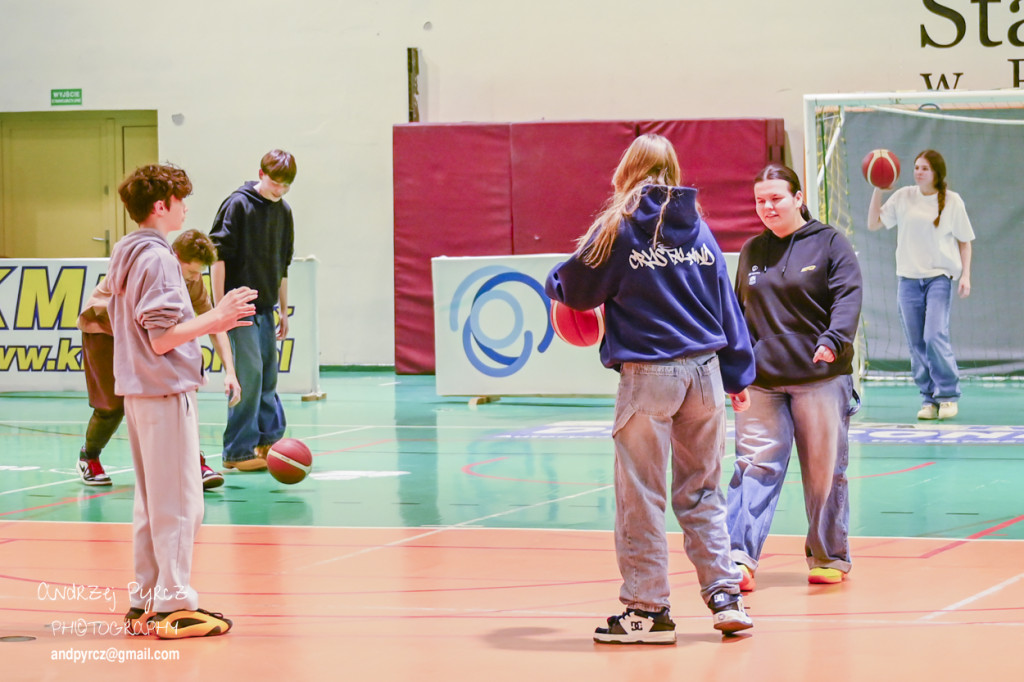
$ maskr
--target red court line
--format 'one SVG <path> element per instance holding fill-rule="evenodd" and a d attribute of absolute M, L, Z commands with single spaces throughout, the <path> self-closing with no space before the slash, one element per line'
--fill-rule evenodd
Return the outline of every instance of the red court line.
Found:
<path fill-rule="evenodd" d="M 935 464 L 935 462 L 927 462 L 916 466 L 901 470 L 868 475 L 854 477 L 850 480 L 869 478 L 892 475 L 905 473 L 924 468 Z"/>
<path fill-rule="evenodd" d="M 99 493 L 94 495 L 83 497 L 67 498 L 62 501 L 34 507 L 4 512 L 0 512 L 0 516 L 15 514 L 38 510 L 73 503 L 105 496 L 126 491 L 126 489 L 118 489 L 103 493 Z"/>
<path fill-rule="evenodd" d="M 966 544 L 968 540 L 974 540 L 982 538 L 1015 524 L 1024 521 L 1024 514 L 1013 519 L 1008 520 L 996 525 L 978 532 L 969 536 L 964 540 L 958 540 L 924 554 L 920 557 L 927 559 L 939 554 L 956 548 Z"/>

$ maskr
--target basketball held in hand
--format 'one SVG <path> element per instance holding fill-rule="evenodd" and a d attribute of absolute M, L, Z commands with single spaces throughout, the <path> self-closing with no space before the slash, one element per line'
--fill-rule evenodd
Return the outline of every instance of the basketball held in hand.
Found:
<path fill-rule="evenodd" d="M 596 345 L 602 340 L 605 328 L 604 321 L 603 307 L 585 311 L 577 311 L 557 301 L 552 301 L 550 316 L 552 326 L 557 336 L 565 342 L 575 346 L 584 347 Z"/>
<path fill-rule="evenodd" d="M 873 186 L 880 189 L 890 189 L 899 177 L 900 171 L 900 164 L 898 158 L 892 151 L 885 149 L 877 149 L 867 153 L 862 162 L 862 171 L 865 179 Z"/>

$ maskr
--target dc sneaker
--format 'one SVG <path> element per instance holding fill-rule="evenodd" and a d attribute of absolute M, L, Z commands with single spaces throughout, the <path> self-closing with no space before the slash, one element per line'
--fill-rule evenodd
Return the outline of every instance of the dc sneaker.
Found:
<path fill-rule="evenodd" d="M 744 609 L 740 595 L 720 591 L 713 594 L 707 605 L 712 610 L 714 628 L 728 635 L 753 627 L 753 622 Z"/>
<path fill-rule="evenodd" d="M 600 627 L 595 630 L 594 641 L 602 643 L 627 644 L 672 644 L 676 643 L 675 624 L 669 616 L 669 612 L 667 607 L 659 612 L 651 612 L 635 609 L 628 609 L 620 616 L 612 616 L 607 619 L 607 627 Z"/>

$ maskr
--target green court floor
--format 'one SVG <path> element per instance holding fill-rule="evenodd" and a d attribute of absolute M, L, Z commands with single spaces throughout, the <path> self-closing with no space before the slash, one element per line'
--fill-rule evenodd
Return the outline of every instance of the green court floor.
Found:
<path fill-rule="evenodd" d="M 570 529 L 611 529 L 613 518 L 611 423 L 613 399 L 511 398 L 473 407 L 465 398 L 438 398 L 431 376 L 400 376 L 383 371 L 325 372 L 321 377 L 327 400 L 302 403 L 297 396 L 284 396 L 290 436 L 304 440 L 316 455 L 312 477 L 294 486 L 281 485 L 265 474 L 227 473 L 224 487 L 206 493 L 206 524 L 228 524 L 401 527 L 464 526 Z M 1024 384 L 1013 382 L 966 382 L 959 418 L 942 424 L 916 422 L 917 392 L 908 384 L 864 383 L 862 411 L 854 417 L 849 474 L 852 505 L 851 536 L 1024 538 L 1024 420 Z M 90 412 L 84 394 L 7 394 L 0 394 L 0 519 L 9 520 L 131 522 L 134 478 L 123 424 L 102 459 L 115 484 L 112 488 L 85 487 L 76 476 L 75 463 Z M 773 533 L 802 535 L 806 530 L 798 468 L 794 459 L 773 526 Z M 219 467 L 220 439 L 226 411 L 223 396 L 204 393 L 200 398 L 201 441 L 210 464 Z M 723 486 L 733 470 L 731 438 L 723 466 Z"/>

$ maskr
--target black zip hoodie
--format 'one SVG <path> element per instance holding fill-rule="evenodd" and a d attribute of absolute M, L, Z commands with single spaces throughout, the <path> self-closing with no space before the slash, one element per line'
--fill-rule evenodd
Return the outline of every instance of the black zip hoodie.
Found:
<path fill-rule="evenodd" d="M 802 384 L 852 373 L 853 341 L 857 331 L 862 299 L 862 279 L 859 264 L 849 240 L 830 226 L 811 220 L 790 235 L 780 239 L 767 229 L 743 244 L 738 265 L 735 290 L 751 335 L 757 372 L 754 385 L 765 388 Z M 833 363 L 811 362 L 817 346 L 829 347 L 837 357 Z"/>

